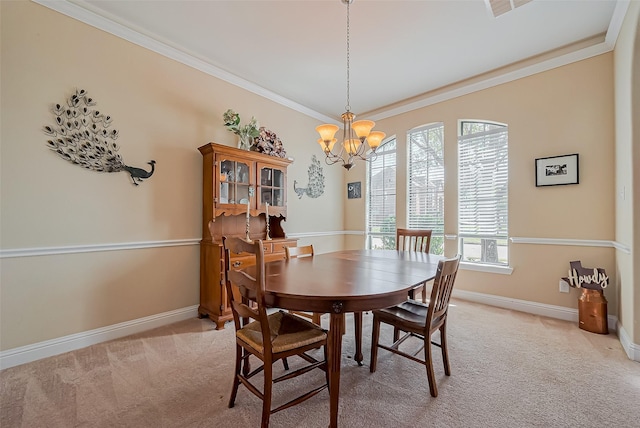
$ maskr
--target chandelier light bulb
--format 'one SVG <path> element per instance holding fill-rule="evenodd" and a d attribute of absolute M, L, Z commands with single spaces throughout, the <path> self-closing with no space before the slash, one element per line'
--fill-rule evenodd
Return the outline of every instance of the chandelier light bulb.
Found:
<path fill-rule="evenodd" d="M 375 150 L 379 147 L 386 135 L 384 132 L 378 131 L 374 131 L 369 134 L 367 138 L 367 142 L 370 148 L 375 152 Z"/>
<path fill-rule="evenodd" d="M 355 155 L 358 151 L 359 148 L 362 143 L 361 140 L 357 139 L 347 139 L 349 140 L 345 140 L 343 144 L 345 149 L 349 155 Z"/>
<path fill-rule="evenodd" d="M 352 128 L 360 139 L 367 138 L 372 129 L 375 125 L 375 122 L 368 120 L 360 120 L 352 123 Z"/>
<path fill-rule="evenodd" d="M 333 139 L 334 139 L 335 134 L 338 130 L 340 128 L 336 125 L 330 124 L 324 124 L 317 127 L 316 126 L 316 131 L 320 134 L 321 140 L 325 141 L 329 141 Z"/>

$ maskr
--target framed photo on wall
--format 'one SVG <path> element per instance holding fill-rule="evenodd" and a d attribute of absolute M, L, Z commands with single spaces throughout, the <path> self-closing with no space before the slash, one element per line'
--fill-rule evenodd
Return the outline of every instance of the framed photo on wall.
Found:
<path fill-rule="evenodd" d="M 348 193 L 348 199 L 356 199 L 361 198 L 361 182 L 351 182 L 353 183 L 348 183 L 347 187 Z"/>
<path fill-rule="evenodd" d="M 575 184 L 579 183 L 579 154 L 569 154 L 560 156 L 541 158 L 535 159 L 536 183 L 536 187 Z"/>

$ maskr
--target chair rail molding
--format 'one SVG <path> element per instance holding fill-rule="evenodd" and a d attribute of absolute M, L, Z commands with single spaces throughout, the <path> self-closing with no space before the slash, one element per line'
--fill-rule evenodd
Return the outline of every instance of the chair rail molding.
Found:
<path fill-rule="evenodd" d="M 599 240 L 577 239 L 555 238 L 518 237 L 509 237 L 510 241 L 515 244 L 528 244 L 551 245 L 578 246 L 607 247 L 612 247 L 627 254 L 631 254 L 631 249 L 625 245 L 616 241 L 608 240 Z"/>
<path fill-rule="evenodd" d="M 361 236 L 365 234 L 364 231 L 352 230 L 347 230 L 343 231 L 320 231 L 312 232 L 314 231 L 307 232 L 287 233 L 287 237 L 296 239 L 314 237 L 328 236 L 349 235 L 359 235 Z"/>
<path fill-rule="evenodd" d="M 12 249 L 0 249 L 0 259 L 7 258 L 56 255 L 93 252 L 168 247 L 195 245 L 200 244 L 200 238 L 189 238 L 185 239 L 149 241 L 122 243 L 112 243 L 66 246 L 43 247 Z M 556 245 L 611 247 L 629 255 L 632 251 L 628 246 L 616 241 L 604 240 L 593 240 L 550 238 L 510 237 L 510 241 L 514 244 Z M 314 237 L 348 235 L 365 236 L 365 230 L 336 230 L 334 231 L 316 231 L 287 233 L 287 237 L 297 239 Z M 444 237 L 448 240 L 456 239 L 457 235 L 447 233 Z"/>
<path fill-rule="evenodd" d="M 0 259 L 7 258 L 56 255 L 108 251 L 115 251 L 137 249 L 198 245 L 201 239 L 188 239 L 170 240 L 150 241 L 123 243 L 110 243 L 83 245 L 67 246 L 44 247 L 17 249 L 0 250 Z"/>

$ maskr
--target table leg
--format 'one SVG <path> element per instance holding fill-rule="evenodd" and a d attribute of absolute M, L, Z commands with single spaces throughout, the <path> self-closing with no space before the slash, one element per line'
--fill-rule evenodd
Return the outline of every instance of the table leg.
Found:
<path fill-rule="evenodd" d="M 330 315 L 330 328 L 328 338 L 328 359 L 330 398 L 330 428 L 337 428 L 337 423 L 339 403 L 340 372 L 341 364 L 342 327 L 344 322 L 344 313 L 332 313 Z"/>
<path fill-rule="evenodd" d="M 362 312 L 354 312 L 354 319 L 356 350 L 354 358 L 358 365 L 362 366 L 363 357 L 362 350 L 362 334 L 363 316 Z"/>

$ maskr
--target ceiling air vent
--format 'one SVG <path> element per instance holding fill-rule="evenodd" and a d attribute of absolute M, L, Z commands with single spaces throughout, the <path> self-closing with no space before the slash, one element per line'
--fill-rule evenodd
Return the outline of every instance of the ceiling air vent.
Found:
<path fill-rule="evenodd" d="M 532 0 L 485 0 L 486 5 L 493 15 L 495 17 L 497 17 L 512 10 L 525 4 Z"/>

